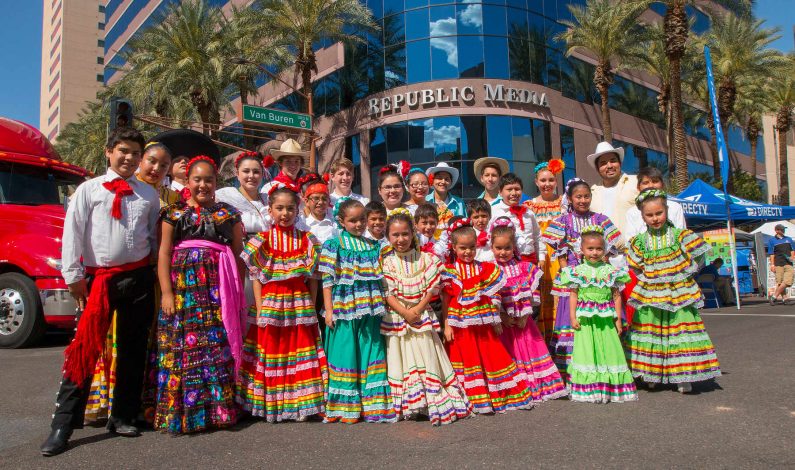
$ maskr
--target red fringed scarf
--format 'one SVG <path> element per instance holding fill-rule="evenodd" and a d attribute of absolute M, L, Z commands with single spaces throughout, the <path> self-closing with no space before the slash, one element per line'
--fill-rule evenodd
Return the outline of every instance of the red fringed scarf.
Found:
<path fill-rule="evenodd" d="M 122 218 L 122 209 L 121 211 L 122 198 L 133 194 L 133 190 L 125 180 L 121 178 L 117 178 L 109 182 L 106 182 L 102 184 L 106 189 L 115 195 L 112 205 L 111 214 L 112 217 L 118 220 Z"/>
<path fill-rule="evenodd" d="M 64 352 L 64 377 L 68 379 L 79 386 L 93 374 L 97 360 L 105 347 L 107 334 L 111 321 L 111 314 L 108 296 L 110 282 L 113 276 L 122 273 L 149 266 L 149 256 L 139 261 L 109 268 L 90 268 L 86 270 L 94 275 L 94 280 L 88 297 L 86 306 L 78 323 L 77 331 L 73 340 Z"/>

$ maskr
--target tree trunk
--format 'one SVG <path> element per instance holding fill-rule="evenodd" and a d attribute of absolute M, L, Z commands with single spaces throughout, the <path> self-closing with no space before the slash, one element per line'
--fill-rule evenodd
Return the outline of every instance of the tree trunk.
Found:
<path fill-rule="evenodd" d="M 190 98 L 200 118 L 202 128 L 202 132 L 206 135 L 210 135 L 210 108 L 203 96 L 201 90 L 193 90 L 190 94 Z"/>
<path fill-rule="evenodd" d="M 637 156 L 639 168 L 644 168 L 648 166 L 648 153 L 646 148 L 638 146 L 634 147 L 635 153 L 636 158 Z"/>
<path fill-rule="evenodd" d="M 603 137 L 603 141 L 612 143 L 613 138 L 609 104 L 609 87 L 612 82 L 613 73 L 609 62 L 601 62 L 595 67 L 594 78 L 594 83 L 600 96 L 601 102 L 601 110 Z"/>
<path fill-rule="evenodd" d="M 675 182 L 675 175 L 676 163 L 674 147 L 674 128 L 672 120 L 672 114 L 669 106 L 665 113 L 666 123 L 666 137 L 668 164 L 668 176 L 671 182 Z"/>
<path fill-rule="evenodd" d="M 238 80 L 238 85 L 241 104 L 244 105 L 248 104 L 248 94 L 245 87 L 245 82 L 243 78 Z M 243 144 L 244 148 L 250 150 L 254 148 L 254 139 L 252 135 L 244 129 L 242 130 L 243 136 Z"/>
<path fill-rule="evenodd" d="M 689 26 L 684 4 L 684 0 L 673 0 L 667 2 L 667 9 L 664 19 L 665 41 L 665 51 L 669 61 L 670 69 L 670 111 L 672 115 L 671 120 L 673 127 L 673 148 L 676 174 L 675 181 L 678 191 L 684 190 L 688 183 L 688 177 L 686 139 L 682 111 L 681 76 L 681 59 L 684 54 L 689 32 Z"/>
<path fill-rule="evenodd" d="M 786 135 L 791 126 L 790 113 L 790 107 L 785 107 L 780 109 L 777 115 L 778 146 L 779 166 L 779 199 L 778 203 L 781 205 L 789 205 L 789 189 L 787 155 L 787 148 Z"/>
<path fill-rule="evenodd" d="M 756 117 L 749 117 L 748 120 L 746 132 L 746 136 L 749 140 L 751 149 L 752 167 L 752 174 L 756 179 L 758 170 L 757 150 L 758 144 L 758 138 L 760 131 L 757 119 Z"/>

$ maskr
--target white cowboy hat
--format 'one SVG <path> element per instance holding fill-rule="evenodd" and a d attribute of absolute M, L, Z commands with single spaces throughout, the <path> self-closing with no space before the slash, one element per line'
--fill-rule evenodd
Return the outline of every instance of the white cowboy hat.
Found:
<path fill-rule="evenodd" d="M 426 176 L 434 175 L 435 173 L 442 172 L 446 172 L 450 174 L 452 179 L 451 186 L 455 185 L 458 179 L 459 175 L 459 170 L 451 166 L 445 162 L 440 162 L 435 166 L 431 167 L 426 170 Z"/>
<path fill-rule="evenodd" d="M 597 165 L 597 161 L 600 156 L 612 153 L 617 154 L 619 161 L 623 163 L 624 153 L 624 149 L 621 147 L 614 148 L 609 142 L 600 142 L 597 146 L 595 152 L 587 156 L 587 161 L 591 167 L 598 171 Z"/>
<path fill-rule="evenodd" d="M 308 157 L 309 151 L 303 151 L 300 144 L 294 139 L 290 138 L 283 142 L 278 150 L 272 150 L 271 153 L 274 159 L 278 160 L 282 157 L 289 156 L 300 156 L 304 160 Z"/>
<path fill-rule="evenodd" d="M 488 164 L 494 164 L 498 166 L 501 175 L 504 175 L 510 171 L 508 162 L 505 159 L 497 157 L 483 157 L 476 160 L 473 165 L 474 167 L 474 173 L 479 179 L 482 174 L 483 167 Z"/>

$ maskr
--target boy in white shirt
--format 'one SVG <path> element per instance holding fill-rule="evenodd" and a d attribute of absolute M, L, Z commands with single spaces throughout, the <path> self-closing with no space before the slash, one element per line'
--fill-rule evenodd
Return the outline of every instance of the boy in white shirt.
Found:
<path fill-rule="evenodd" d="M 299 217 L 297 224 L 298 229 L 311 232 L 318 240 L 322 244 L 338 235 L 338 228 L 336 222 L 329 217 L 328 213 L 330 199 L 327 184 L 318 175 L 313 174 L 315 177 L 303 185 L 302 194 L 305 208 Z"/>
<path fill-rule="evenodd" d="M 476 246 L 476 253 L 475 260 L 483 262 L 494 262 L 494 257 L 490 247 L 489 238 L 488 227 L 491 217 L 492 210 L 492 205 L 484 199 L 473 199 L 467 205 L 467 211 L 470 216 L 470 221 L 476 232 L 477 237 Z"/>
<path fill-rule="evenodd" d="M 364 234 L 364 237 L 379 242 L 382 249 L 389 244 L 385 231 L 386 229 L 386 222 L 387 212 L 383 203 L 376 201 L 370 201 L 365 206 L 365 214 L 367 225 L 367 229 Z"/>
<path fill-rule="evenodd" d="M 502 200 L 493 206 L 491 220 L 495 220 L 500 217 L 508 217 L 513 223 L 517 230 L 516 236 L 518 252 L 522 260 L 531 262 L 536 265 L 545 259 L 546 253 L 539 248 L 540 238 L 540 230 L 535 215 L 529 207 L 521 203 L 523 187 L 521 179 L 513 173 L 507 173 L 501 177 L 499 187 Z"/>
<path fill-rule="evenodd" d="M 333 207 L 340 198 L 347 197 L 357 200 L 366 206 L 370 202 L 369 199 L 359 194 L 352 192 L 352 186 L 354 178 L 354 166 L 352 161 L 344 157 L 341 157 L 331 162 L 329 169 L 330 186 L 334 188 L 330 193 L 331 206 Z"/>
<path fill-rule="evenodd" d="M 664 185 L 663 174 L 658 168 L 649 166 L 639 170 L 637 177 L 638 184 L 637 185 L 639 192 L 649 189 L 657 189 L 664 190 Z M 637 207 L 633 206 L 628 209 L 626 219 L 626 233 L 622 233 L 627 241 L 639 234 L 646 232 L 647 228 L 640 211 Z M 668 212 L 668 220 L 676 227 L 682 229 L 687 228 L 682 206 L 675 201 L 667 200 Z"/>

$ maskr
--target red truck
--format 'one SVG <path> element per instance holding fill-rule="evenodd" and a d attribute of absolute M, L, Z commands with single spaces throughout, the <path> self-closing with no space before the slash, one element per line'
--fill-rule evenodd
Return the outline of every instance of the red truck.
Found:
<path fill-rule="evenodd" d="M 61 243 L 66 204 L 70 195 L 90 174 L 87 170 L 63 161 L 45 136 L 33 127 L 22 122 L 0 117 L 0 348 L 15 348 L 24 347 L 35 343 L 49 326 L 60 328 L 74 328 L 76 306 L 60 273 Z"/>

